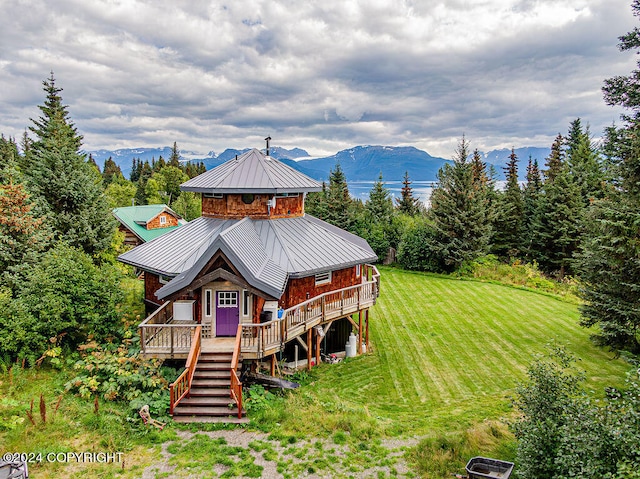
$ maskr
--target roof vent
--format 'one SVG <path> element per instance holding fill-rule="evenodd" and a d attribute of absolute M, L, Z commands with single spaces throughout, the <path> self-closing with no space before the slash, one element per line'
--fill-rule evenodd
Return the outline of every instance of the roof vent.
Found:
<path fill-rule="evenodd" d="M 266 139 L 265 137 L 266 145 L 266 156 L 270 156 L 270 142 L 271 138 L 269 135 Z"/>

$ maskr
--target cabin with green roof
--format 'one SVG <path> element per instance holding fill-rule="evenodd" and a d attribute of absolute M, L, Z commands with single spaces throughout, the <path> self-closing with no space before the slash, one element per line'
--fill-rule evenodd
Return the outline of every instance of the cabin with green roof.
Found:
<path fill-rule="evenodd" d="M 164 234 L 174 230 L 186 222 L 174 211 L 165 204 L 154 204 L 115 208 L 112 212 L 119 222 L 119 230 L 125 234 L 124 244 L 131 246 L 137 246 L 152 240 Z"/>

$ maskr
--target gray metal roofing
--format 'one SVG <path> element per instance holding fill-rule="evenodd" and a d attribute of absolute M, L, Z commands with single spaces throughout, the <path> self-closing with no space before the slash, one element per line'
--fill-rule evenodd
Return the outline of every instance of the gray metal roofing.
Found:
<path fill-rule="evenodd" d="M 241 220 L 224 220 L 201 217 L 174 231 L 135 248 L 119 256 L 119 260 L 145 270 L 177 277 L 163 288 L 163 296 L 173 293 L 176 286 L 187 286 L 197 275 L 216 251 L 221 250 L 241 272 L 249 284 L 276 297 L 281 297 L 288 276 L 295 277 L 307 276 L 318 272 L 339 269 L 366 262 L 375 261 L 377 257 L 365 240 L 313 217 L 306 215 L 301 217 L 266 220 L 254 220 L 247 217 Z"/>
<path fill-rule="evenodd" d="M 321 184 L 282 162 L 266 156 L 257 149 L 253 149 L 234 159 L 228 161 L 182 184 L 181 189 L 185 191 L 223 193 L 267 193 L 320 191 L 322 188 Z"/>

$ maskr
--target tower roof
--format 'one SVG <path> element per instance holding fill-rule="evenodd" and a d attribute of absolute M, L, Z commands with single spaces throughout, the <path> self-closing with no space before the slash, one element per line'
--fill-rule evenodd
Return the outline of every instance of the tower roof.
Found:
<path fill-rule="evenodd" d="M 304 192 L 321 191 L 322 187 L 320 183 L 289 166 L 275 159 L 265 155 L 257 149 L 253 149 L 216 167 L 182 184 L 180 189 L 187 191 L 205 193 L 271 193 Z"/>

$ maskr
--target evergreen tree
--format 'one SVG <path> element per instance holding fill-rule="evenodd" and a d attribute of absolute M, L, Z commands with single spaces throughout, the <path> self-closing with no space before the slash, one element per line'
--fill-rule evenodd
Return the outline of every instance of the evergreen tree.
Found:
<path fill-rule="evenodd" d="M 7 274 L 16 272 L 16 267 L 26 268 L 37 260 L 38 253 L 46 249 L 50 235 L 43 219 L 35 216 L 29 196 L 22 184 L 10 182 L 6 184 L 0 184 L 0 275 L 6 275 L 0 278 L 0 283 L 7 283 Z"/>
<path fill-rule="evenodd" d="M 405 171 L 405 175 L 403 181 L 403 186 L 401 190 L 401 197 L 396 199 L 396 206 L 399 212 L 410 216 L 414 216 L 418 214 L 420 210 L 419 205 L 419 199 L 413 196 L 413 190 L 409 176 L 408 171 Z"/>
<path fill-rule="evenodd" d="M 473 164 L 467 160 L 469 155 L 468 142 L 463 137 L 457 149 L 453 165 L 449 164 L 444 165 L 438 173 L 438 186 L 432 193 L 430 214 L 433 219 L 437 235 L 434 245 L 434 250 L 441 260 L 445 269 L 452 270 L 457 268 L 467 261 L 473 260 L 487 253 L 489 240 L 491 233 L 491 225 L 488 219 L 490 215 L 487 195 L 485 190 L 479 188 L 474 177 Z"/>
<path fill-rule="evenodd" d="M 107 187 L 114 181 L 121 178 L 124 179 L 124 177 L 120 168 L 113 160 L 110 156 L 105 162 L 102 172 L 103 182 L 104 186 Z"/>
<path fill-rule="evenodd" d="M 335 168 L 331 170 L 329 180 L 329 187 L 327 191 L 327 209 L 325 221 L 341 228 L 349 231 L 354 223 L 354 219 L 351 215 L 353 201 L 350 196 L 347 183 L 346 177 L 341 167 L 340 163 L 337 163 Z"/>
<path fill-rule="evenodd" d="M 602 162 L 597 149 L 593 144 L 588 126 L 583 130 L 579 117 L 571 123 L 568 135 L 566 140 L 567 146 L 566 154 L 569 168 L 575 184 L 579 187 L 585 206 L 588 206 L 593 200 L 604 197 L 604 172 Z"/>
<path fill-rule="evenodd" d="M 148 180 L 150 179 L 153 174 L 152 168 L 146 159 L 143 165 L 142 163 L 140 167 L 140 172 L 136 187 L 135 202 L 138 205 L 144 205 L 148 204 L 146 194 L 145 192 Z"/>
<path fill-rule="evenodd" d="M 99 173 L 88 163 L 83 155 L 79 153 L 82 138 L 69 118 L 67 107 L 62 104 L 61 88 L 56 87 L 53 72 L 49 78 L 42 83 L 47 96 L 43 105 L 39 106 L 43 116 L 33 121 L 33 126 L 29 128 L 36 136 L 28 155 L 29 168 L 24 171 L 29 188 L 35 197 L 42 199 L 49 212 L 49 220 L 56 239 L 64 240 L 73 246 L 78 246 L 91 255 L 107 249 L 110 244 L 115 225 L 103 193 L 102 180 Z"/>
<path fill-rule="evenodd" d="M 161 154 L 156 162 L 154 158 L 152 158 L 152 169 L 154 173 L 158 172 L 166 166 L 166 163 Z"/>
<path fill-rule="evenodd" d="M 305 202 L 305 211 L 306 213 L 326 221 L 328 216 L 328 189 L 326 184 L 323 180 L 321 192 L 312 192 L 307 195 Z"/>
<path fill-rule="evenodd" d="M 13 139 L 6 139 L 4 135 L 0 135 L 0 184 L 6 184 L 12 182 L 20 182 L 21 176 L 18 170 L 19 166 L 20 158 L 17 145 Z"/>
<path fill-rule="evenodd" d="M 522 242 L 521 249 L 528 258 L 532 258 L 532 245 L 534 236 L 535 220 L 538 208 L 539 195 L 542 187 L 542 181 L 537 159 L 533 160 L 530 155 L 527 169 L 526 178 L 526 182 L 523 193 L 523 199 Z"/>
<path fill-rule="evenodd" d="M 133 183 L 137 183 L 140 178 L 140 177 L 142 170 L 142 161 L 138 158 L 133 158 L 132 163 L 132 167 L 130 175 L 130 181 Z"/>
<path fill-rule="evenodd" d="M 369 194 L 369 197 L 365 204 L 365 207 L 372 221 L 385 224 L 391 223 L 390 222 L 394 212 L 392 199 L 389 190 L 384 186 L 382 173 L 380 173 L 378 179 L 374 184 Z"/>
<path fill-rule="evenodd" d="M 506 186 L 504 192 L 500 194 L 497 209 L 496 220 L 494 224 L 495 231 L 492 250 L 499 256 L 506 258 L 519 256 L 522 241 L 523 223 L 523 196 L 518 179 L 518 159 L 513 148 L 512 148 L 508 164 L 504 169 L 506 178 Z"/>
<path fill-rule="evenodd" d="M 169 161 L 167 164 L 168 166 L 172 166 L 177 168 L 181 168 L 180 158 L 180 154 L 176 142 L 174 142 L 171 153 Z"/>
<path fill-rule="evenodd" d="M 547 169 L 544 173 L 545 178 L 534 217 L 531 250 L 534 257 L 545 272 L 555 274 L 561 279 L 569 272 L 573 255 L 580 243 L 581 216 L 583 211 L 582 201 L 579 188 L 573 181 L 562 150 L 563 138 L 559 134 L 552 146 L 550 155 L 547 159 Z"/>

